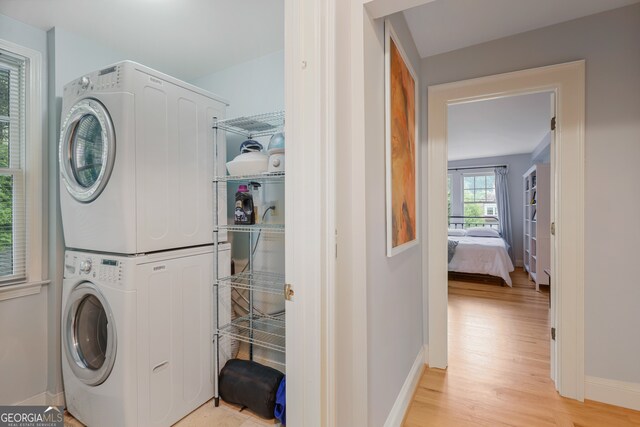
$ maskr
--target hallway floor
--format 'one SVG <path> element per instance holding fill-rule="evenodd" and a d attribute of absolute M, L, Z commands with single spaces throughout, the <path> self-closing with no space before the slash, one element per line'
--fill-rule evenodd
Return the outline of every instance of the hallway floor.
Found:
<path fill-rule="evenodd" d="M 405 419 L 404 427 L 445 426 L 579 426 L 583 427 L 640 426 L 640 412 L 590 401 L 583 403 L 563 398 L 558 395 L 549 376 L 549 319 L 548 292 L 536 292 L 533 284 L 522 269 L 517 269 L 512 275 L 514 287 L 456 281 L 449 281 L 449 366 L 447 370 L 425 369 Z"/>

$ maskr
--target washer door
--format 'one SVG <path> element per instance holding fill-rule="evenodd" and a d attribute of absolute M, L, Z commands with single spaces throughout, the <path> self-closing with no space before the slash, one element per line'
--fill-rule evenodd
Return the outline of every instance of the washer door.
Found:
<path fill-rule="evenodd" d="M 115 157 L 115 134 L 111 119 L 105 107 L 95 99 L 88 98 L 79 101 L 72 107 L 63 122 L 59 150 L 59 160 L 62 179 L 69 193 L 77 200 L 81 202 L 89 202 L 98 197 L 106 185 L 112 170 Z"/>
<path fill-rule="evenodd" d="M 82 282 L 74 288 L 70 294 L 64 313 L 64 328 L 62 332 L 66 357 L 72 370 L 78 379 L 88 385 L 93 386 L 103 383 L 108 377 L 113 367 L 116 357 L 117 345 L 116 328 L 111 310 L 106 300 L 93 283 L 89 282 Z"/>

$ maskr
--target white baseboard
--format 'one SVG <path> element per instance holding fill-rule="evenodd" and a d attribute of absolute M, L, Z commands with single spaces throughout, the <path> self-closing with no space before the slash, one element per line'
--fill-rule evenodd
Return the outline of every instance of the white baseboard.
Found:
<path fill-rule="evenodd" d="M 14 404 L 16 406 L 31 406 L 46 405 L 47 403 L 47 392 L 43 392 L 38 394 L 19 402 Z"/>
<path fill-rule="evenodd" d="M 640 384 L 587 376 L 585 379 L 585 398 L 591 400 L 636 410 L 640 410 Z"/>
<path fill-rule="evenodd" d="M 43 392 L 24 400 L 14 404 L 14 406 L 45 406 L 43 405 L 52 406 L 64 406 L 64 392 L 55 393 L 47 392 Z"/>
<path fill-rule="evenodd" d="M 60 392 L 56 393 L 47 392 L 46 395 L 47 402 L 46 404 L 50 406 L 65 406 L 65 403 L 64 392 Z"/>
<path fill-rule="evenodd" d="M 400 427 L 418 384 L 423 367 L 426 361 L 426 357 L 428 353 L 427 347 L 426 345 L 421 348 L 407 377 L 392 408 L 386 421 L 383 427 Z"/>
<path fill-rule="evenodd" d="M 516 259 L 515 262 L 515 267 L 524 267 L 524 263 L 523 259 Z"/>

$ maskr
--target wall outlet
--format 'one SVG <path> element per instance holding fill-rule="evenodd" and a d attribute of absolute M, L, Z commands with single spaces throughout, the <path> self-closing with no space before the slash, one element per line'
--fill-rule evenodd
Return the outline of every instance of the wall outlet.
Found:
<path fill-rule="evenodd" d="M 269 202 L 265 203 L 265 209 L 269 208 L 269 207 L 273 206 L 273 210 L 272 208 L 267 215 L 268 216 L 273 217 L 277 217 L 279 214 L 279 210 L 277 207 L 277 203 L 274 201 Z"/>

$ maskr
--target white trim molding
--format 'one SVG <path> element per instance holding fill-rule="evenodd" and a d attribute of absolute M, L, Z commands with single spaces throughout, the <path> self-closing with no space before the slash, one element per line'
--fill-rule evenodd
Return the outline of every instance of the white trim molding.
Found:
<path fill-rule="evenodd" d="M 46 393 L 46 404 L 50 406 L 65 406 L 66 404 L 64 394 L 64 392 L 52 393 L 48 391 Z"/>
<path fill-rule="evenodd" d="M 13 406 L 36 406 L 40 405 L 57 406 L 65 406 L 64 392 L 52 393 L 48 391 L 47 392 L 43 392 L 17 403 Z"/>
<path fill-rule="evenodd" d="M 385 422 L 384 427 L 400 427 L 417 388 L 425 366 L 425 361 L 428 354 L 428 350 L 427 346 L 422 346 L 418 354 L 391 410 Z"/>
<path fill-rule="evenodd" d="M 26 244 L 26 270 L 28 285 L 42 281 L 46 275 L 43 266 L 47 264 L 47 254 L 44 248 L 48 247 L 48 237 L 44 226 L 45 196 L 44 189 L 44 181 L 45 171 L 43 167 L 43 153 L 47 151 L 47 145 L 43 138 L 43 133 L 42 84 L 42 56 L 40 52 L 5 40 L 0 39 L 0 48 L 21 56 L 26 59 L 25 116 L 26 116 L 24 166 L 26 172 L 25 191 L 27 237 Z"/>
<path fill-rule="evenodd" d="M 29 406 L 46 405 L 47 403 L 47 392 L 43 392 L 16 403 L 11 406 Z"/>
<path fill-rule="evenodd" d="M 551 221 L 555 221 L 555 262 L 552 268 L 552 283 L 563 283 L 554 289 L 557 339 L 556 343 L 557 367 L 556 386 L 561 395 L 579 400 L 584 400 L 584 180 L 585 149 L 584 145 L 585 123 L 585 61 L 577 61 L 568 63 L 537 68 L 428 87 L 428 133 L 427 146 L 423 153 L 424 169 L 423 188 L 427 188 L 423 198 L 423 220 L 427 225 L 427 233 L 423 234 L 424 260 L 428 270 L 423 279 L 423 293 L 428 296 L 424 328 L 429 331 L 429 366 L 437 368 L 447 368 L 447 256 L 442 244 L 446 241 L 447 217 L 447 110 L 449 105 L 530 93 L 551 92 L 555 94 L 557 119 L 555 141 L 552 145 L 552 165 L 556 201 Z"/>
<path fill-rule="evenodd" d="M 0 301 L 3 301 L 15 298 L 38 294 L 41 292 L 42 286 L 48 285 L 50 281 L 46 280 L 44 281 L 30 282 L 13 285 L 9 285 L 0 287 Z"/>
<path fill-rule="evenodd" d="M 376 19 L 419 6 L 432 2 L 433 0 L 362 0 L 365 7 L 371 18 Z"/>
<path fill-rule="evenodd" d="M 607 379 L 589 376 L 585 378 L 585 398 L 591 400 L 640 411 L 640 383 L 633 383 Z"/>
<path fill-rule="evenodd" d="M 335 309 L 336 299 L 335 221 L 335 75 L 335 15 L 336 0 L 321 2 L 310 0 L 285 0 L 285 110 L 287 139 L 299 142 L 288 146 L 287 155 L 291 162 L 287 167 L 285 192 L 286 204 L 285 221 L 287 228 L 285 239 L 286 279 L 295 291 L 293 298 L 285 302 L 286 315 L 287 381 L 288 420 L 291 425 L 311 426 L 334 425 L 336 402 L 336 322 Z M 293 203 L 299 193 L 312 194 L 304 204 Z"/>

